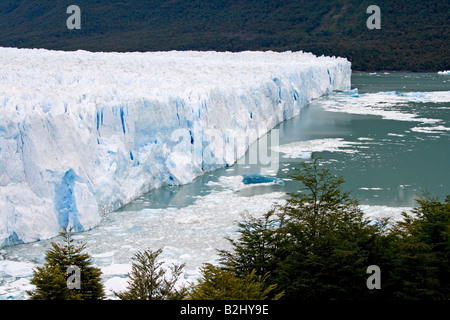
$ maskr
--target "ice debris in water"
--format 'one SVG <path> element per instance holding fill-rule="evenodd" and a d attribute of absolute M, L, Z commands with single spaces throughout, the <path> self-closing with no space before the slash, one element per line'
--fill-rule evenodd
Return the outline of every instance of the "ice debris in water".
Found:
<path fill-rule="evenodd" d="M 246 184 L 254 184 L 269 183 L 273 183 L 281 185 L 284 185 L 284 181 L 281 179 L 274 177 L 268 177 L 264 175 L 258 174 L 244 174 L 243 177 L 243 183 Z"/>

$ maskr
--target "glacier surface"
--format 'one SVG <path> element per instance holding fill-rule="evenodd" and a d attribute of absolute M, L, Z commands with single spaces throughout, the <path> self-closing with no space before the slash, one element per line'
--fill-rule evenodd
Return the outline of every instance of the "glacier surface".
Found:
<path fill-rule="evenodd" d="M 0 48 L 0 247 L 15 244 L 48 239 L 58 234 L 62 227 L 71 227 L 77 232 L 91 229 L 100 223 L 102 213 L 113 211 L 150 190 L 163 186 L 189 183 L 202 173 L 231 164 L 244 155 L 249 145 L 282 121 L 298 115 L 301 109 L 313 99 L 336 90 L 350 90 L 351 64 L 346 59 L 333 57 L 317 57 L 309 53 L 297 52 L 166 52 L 138 53 L 93 53 L 84 51 L 68 52 L 32 49 Z"/>

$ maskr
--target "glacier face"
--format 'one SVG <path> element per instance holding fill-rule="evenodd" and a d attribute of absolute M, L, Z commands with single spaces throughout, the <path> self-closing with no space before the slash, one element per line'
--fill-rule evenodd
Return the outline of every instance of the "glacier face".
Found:
<path fill-rule="evenodd" d="M 0 48 L 0 246 L 51 238 L 64 227 L 72 227 L 77 231 L 89 230 L 99 224 L 101 213 L 112 211 L 156 187 L 188 183 L 204 172 L 231 164 L 244 155 L 249 145 L 282 121 L 299 114 L 300 110 L 313 99 L 332 91 L 350 89 L 351 65 L 346 59 L 331 57 L 318 57 L 304 52 L 242 52 L 238 53 L 198 52 L 110 53 L 67 52 L 32 49 Z"/>

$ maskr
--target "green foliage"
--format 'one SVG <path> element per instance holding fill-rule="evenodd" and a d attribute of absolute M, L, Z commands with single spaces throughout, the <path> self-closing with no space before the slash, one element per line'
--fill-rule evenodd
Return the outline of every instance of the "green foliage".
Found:
<path fill-rule="evenodd" d="M 276 285 L 264 285 L 269 275 L 260 276 L 256 275 L 256 271 L 254 270 L 247 274 L 242 275 L 239 277 L 232 271 L 214 266 L 211 264 L 206 264 L 200 269 L 202 276 L 198 284 L 192 287 L 189 295 L 189 299 L 194 300 L 266 300 L 276 287 Z M 273 298 L 275 300 L 281 299 L 282 292 Z"/>
<path fill-rule="evenodd" d="M 418 205 L 410 215 L 403 213 L 404 219 L 395 225 L 390 235 L 391 242 L 386 252 L 391 262 L 388 266 L 389 276 L 385 287 L 386 295 L 393 299 L 450 299 L 450 200 L 448 195 L 444 204 L 426 193 L 417 200 Z"/>
<path fill-rule="evenodd" d="M 33 300 L 81 300 L 81 295 L 75 290 L 69 290 L 66 283 L 67 277 L 64 271 L 58 265 L 52 266 L 47 265 L 43 267 L 37 267 L 34 271 L 34 276 L 30 283 L 36 286 L 35 291 L 29 291 L 30 299 Z"/>
<path fill-rule="evenodd" d="M 286 205 L 272 210 L 261 219 L 256 219 L 240 224 L 241 238 L 237 241 L 231 240 L 234 248 L 234 253 L 221 252 L 225 263 L 235 264 L 237 272 L 250 272 L 253 268 L 260 274 L 271 272 L 274 283 L 278 283 L 279 289 L 285 291 L 285 297 L 289 299 L 326 299 L 357 296 L 361 295 L 358 284 L 364 283 L 366 266 L 370 265 L 369 261 L 372 257 L 370 248 L 378 246 L 374 240 L 381 230 L 379 226 L 370 225 L 359 209 L 355 200 L 351 199 L 349 193 L 341 191 L 342 178 L 332 176 L 328 170 L 320 167 L 318 158 L 313 158 L 312 163 L 303 163 L 303 168 L 291 177 L 305 185 L 302 193 L 292 194 Z"/>
<path fill-rule="evenodd" d="M 272 274 L 266 284 L 277 284 L 275 292 L 284 292 L 284 298 L 324 300 L 337 299 L 449 299 L 450 198 L 443 204 L 428 196 L 418 199 L 419 206 L 413 210 L 414 217 L 404 213 L 404 220 L 389 227 L 389 220 L 371 221 L 367 219 L 358 207 L 358 203 L 350 197 L 349 193 L 342 191 L 343 178 L 331 175 L 328 170 L 320 167 L 319 159 L 314 157 L 311 162 L 302 164 L 302 168 L 292 177 L 304 186 L 300 193 L 292 194 L 286 205 L 277 207 L 259 219 L 252 219 L 239 225 L 240 237 L 236 240 L 230 240 L 233 246 L 233 252 L 221 251 L 222 263 L 235 273 L 237 277 L 255 271 L 257 275 Z M 371 265 L 378 265 L 382 271 L 382 290 L 369 290 L 366 285 L 367 268 Z"/>
<path fill-rule="evenodd" d="M 219 251 L 222 257 L 222 263 L 237 274 L 248 274 L 254 271 L 259 275 L 264 275 L 274 271 L 279 261 L 279 257 L 284 255 L 282 251 L 287 240 L 279 231 L 282 225 L 283 221 L 277 218 L 272 210 L 265 215 L 263 219 L 250 218 L 249 220 L 238 224 L 240 235 L 239 240 L 228 239 L 232 244 L 234 248 L 234 252 L 230 252 L 223 250 Z"/>
<path fill-rule="evenodd" d="M 348 192 L 342 190 L 343 178 L 335 176 L 320 165 L 320 159 L 313 156 L 312 161 L 304 162 L 292 177 L 303 186 L 299 193 L 291 194 L 285 205 L 277 206 L 259 219 L 252 218 L 239 224 L 239 239 L 230 239 L 233 251 L 220 250 L 222 266 L 218 267 L 208 264 L 203 265 L 199 282 L 188 289 L 178 284 L 184 265 L 172 265 L 165 269 L 164 262 L 156 260 L 163 250 L 139 252 L 135 255 L 127 291 L 115 293 L 118 298 L 126 300 L 177 300 L 181 299 L 210 300 L 255 300 L 278 299 L 326 300 L 339 299 L 370 300 L 412 300 L 417 299 L 450 300 L 450 195 L 442 202 L 426 193 L 417 199 L 418 206 L 412 210 L 411 214 L 403 213 L 403 220 L 391 224 L 388 220 L 374 221 L 368 220 Z M 75 244 L 69 232 L 62 232 L 63 244 L 53 243 L 46 255 L 46 265 L 36 268 L 31 282 L 37 289 L 28 292 L 32 300 L 83 300 L 104 298 L 99 269 L 92 267 L 89 255 L 84 252 L 86 244 Z M 369 290 L 366 285 L 367 268 L 373 264 L 381 269 L 381 289 Z M 74 265 L 81 269 L 81 288 L 69 290 L 67 268 Z"/>
<path fill-rule="evenodd" d="M 183 287 L 177 289 L 177 282 L 185 265 L 178 265 L 174 264 L 165 269 L 161 266 L 165 263 L 157 260 L 158 256 L 161 254 L 162 250 L 160 249 L 156 251 L 147 250 L 136 254 L 133 258 L 132 271 L 126 292 L 115 292 L 114 294 L 119 298 L 123 300 L 180 300 L 186 297 L 187 290 Z"/>
<path fill-rule="evenodd" d="M 450 195 L 442 202 L 425 192 L 417 201 L 418 205 L 410 214 L 404 213 L 401 221 L 391 224 L 388 220 L 374 221 L 368 220 L 348 192 L 342 190 L 343 178 L 335 176 L 320 165 L 320 159 L 313 156 L 312 161 L 304 162 L 292 177 L 303 186 L 300 192 L 291 194 L 285 205 L 277 206 L 259 219 L 253 218 L 239 224 L 240 238 L 230 240 L 233 251 L 221 250 L 222 267 L 205 264 L 201 269 L 201 279 L 189 289 L 177 285 L 184 265 L 172 265 L 164 269 L 164 262 L 156 261 L 162 251 L 145 251 L 135 254 L 127 292 L 114 293 L 118 298 L 126 300 L 172 300 L 176 299 L 215 300 L 255 300 L 278 299 L 326 300 L 337 299 L 369 300 L 373 299 L 406 300 L 423 299 L 450 300 Z M 36 290 L 28 292 L 31 300 L 75 300 L 102 299 L 104 295 L 100 279 L 101 271 L 92 267 L 88 253 L 83 253 L 86 244 L 75 244 L 69 231 L 60 234 L 64 240 L 62 244 L 53 243 L 46 255 L 46 264 L 35 269 L 31 284 L 36 285 Z M 371 265 L 378 265 L 381 271 L 381 289 L 369 290 L 366 285 L 367 269 Z M 69 290 L 67 283 L 67 267 L 75 265 L 81 269 L 81 288 Z"/>
<path fill-rule="evenodd" d="M 103 0 L 92 1 L 78 0 L 76 4 L 82 9 L 82 30 L 68 31 L 65 24 L 67 7 L 72 3 L 64 1 L 1 0 L 0 5 L 0 46 L 13 47 L 34 47 L 63 50 L 120 51 L 201 50 L 234 51 L 250 50 L 299 51 L 309 51 L 319 55 L 333 55 L 347 57 L 352 63 L 353 70 L 365 71 L 384 70 L 438 71 L 450 69 L 448 16 L 450 3 L 446 1 L 399 0 L 393 1 L 379 0 L 376 4 L 381 8 L 382 30 L 368 30 L 366 26 L 367 14 L 366 9 L 373 2 L 348 0 L 314 1 L 286 0 L 282 1 L 256 0 L 214 1 L 190 0 L 164 0 L 142 1 L 134 0 L 118 2 Z"/>
<path fill-rule="evenodd" d="M 100 269 L 93 267 L 88 254 L 83 252 L 87 246 L 83 243 L 74 243 L 71 231 L 64 231 L 59 234 L 63 240 L 62 244 L 51 242 L 51 248 L 47 252 L 45 257 L 46 263 L 41 267 L 37 267 L 33 272 L 33 279 L 29 282 L 37 287 L 34 291 L 28 291 L 31 300 L 96 300 L 104 298 L 104 291 L 101 282 L 101 273 Z M 68 282 L 70 274 L 67 273 L 69 266 L 75 266 L 79 268 L 81 272 L 81 276 L 80 289 L 69 289 Z"/>
<path fill-rule="evenodd" d="M 362 297 L 366 290 L 359 284 L 364 283 L 365 276 L 365 270 L 373 258 L 372 250 L 378 247 L 375 240 L 383 230 L 384 224 L 378 225 L 371 225 L 369 220 L 365 219 L 363 213 L 359 208 L 357 201 L 351 198 L 348 192 L 342 191 L 341 186 L 344 182 L 343 178 L 331 175 L 328 169 L 324 169 L 320 167 L 318 158 L 313 158 L 312 163 L 303 163 L 301 168 L 293 178 L 305 186 L 302 193 L 292 194 L 287 204 L 280 210 L 285 219 L 284 228 L 279 230 L 284 234 L 288 234 L 291 239 L 287 244 L 287 254 L 279 264 L 279 282 L 289 283 L 289 291 L 293 297 L 327 299 Z"/>

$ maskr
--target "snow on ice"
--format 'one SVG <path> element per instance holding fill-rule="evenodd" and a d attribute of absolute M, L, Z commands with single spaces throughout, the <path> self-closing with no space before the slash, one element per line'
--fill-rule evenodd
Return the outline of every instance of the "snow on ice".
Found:
<path fill-rule="evenodd" d="M 350 89 L 351 65 L 346 59 L 331 57 L 318 57 L 304 52 L 252 52 L 230 53 L 207 52 L 102 53 L 53 51 L 38 49 L 0 48 L 0 238 L 0 247 L 50 238 L 58 234 L 62 227 L 73 227 L 75 231 L 85 231 L 99 225 L 101 213 L 113 211 L 148 191 L 161 186 L 188 183 L 202 173 L 231 164 L 244 155 L 249 145 L 282 121 L 299 114 L 301 108 L 313 99 L 336 90 Z"/>

